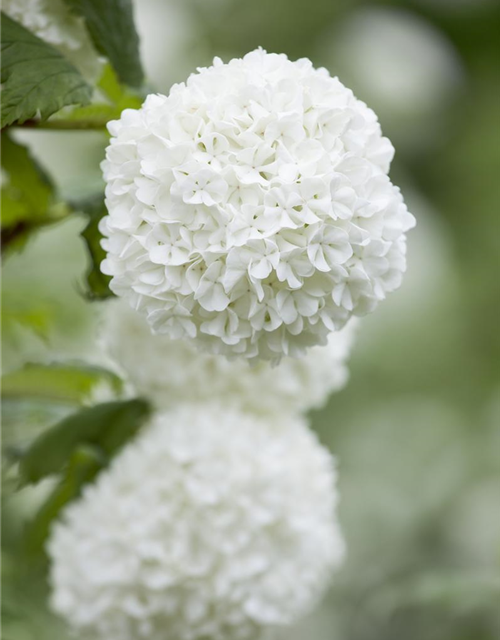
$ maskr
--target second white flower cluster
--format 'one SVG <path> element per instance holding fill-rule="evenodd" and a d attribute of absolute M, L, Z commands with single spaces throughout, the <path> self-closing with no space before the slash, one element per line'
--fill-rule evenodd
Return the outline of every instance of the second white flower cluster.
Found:
<path fill-rule="evenodd" d="M 342 388 L 347 378 L 346 362 L 353 339 L 353 325 L 331 336 L 328 346 L 314 348 L 301 360 L 284 359 L 277 368 L 264 361 L 251 368 L 247 363 L 199 353 L 192 345 L 152 334 L 144 318 L 122 301 L 108 303 L 101 342 L 134 393 L 149 398 L 155 408 L 155 416 L 135 441 L 131 442 L 54 526 L 49 544 L 53 608 L 66 619 L 79 638 L 98 640 L 204 640 L 252 640 L 276 637 L 315 606 L 345 554 L 336 513 L 337 498 L 335 462 L 329 452 L 321 446 L 302 415 L 305 410 L 323 405 L 331 392 Z"/>

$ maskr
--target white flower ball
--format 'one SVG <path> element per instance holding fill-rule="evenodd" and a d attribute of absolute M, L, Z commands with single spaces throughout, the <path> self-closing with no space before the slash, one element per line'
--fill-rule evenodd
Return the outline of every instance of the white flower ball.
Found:
<path fill-rule="evenodd" d="M 121 301 L 106 303 L 100 341 L 104 350 L 118 366 L 139 394 L 152 400 L 158 408 L 167 408 L 174 402 L 185 401 L 189 402 L 216 399 L 221 402 L 234 402 L 244 410 L 261 414 L 303 411 L 323 406 L 332 392 L 340 390 L 347 383 L 348 371 L 346 364 L 354 339 L 356 322 L 354 318 L 342 330 L 331 334 L 326 346 L 313 347 L 302 360 L 286 357 L 275 367 L 263 360 L 250 367 L 245 361 L 227 359 L 199 352 L 188 341 L 174 340 L 165 335 L 154 335 L 143 316 Z"/>
<path fill-rule="evenodd" d="M 83 18 L 72 13 L 65 0 L 3 0 L 2 9 L 7 15 L 18 22 L 35 35 L 57 49 L 75 65 L 88 80 L 95 81 L 98 77 L 102 68 L 102 63 L 92 43 Z"/>
<path fill-rule="evenodd" d="M 174 411 L 158 415 L 149 428 L 123 451 L 74 504 L 70 505 L 52 531 L 48 546 L 51 562 L 52 606 L 82 638 L 97 640 L 255 640 L 269 637 L 311 610 L 327 586 L 332 572 L 343 558 L 344 546 L 335 513 L 337 498 L 333 459 L 303 422 L 297 419 L 271 422 L 214 404 L 203 406 L 180 405 Z"/>
<path fill-rule="evenodd" d="M 352 315 L 365 315 L 400 284 L 405 267 L 405 233 L 415 222 L 386 174 L 394 151 L 388 139 L 383 138 L 375 114 L 325 69 L 315 70 L 308 59 L 291 62 L 286 57 L 258 50 L 226 64 L 216 58 L 212 67 L 198 70 L 187 82 L 173 86 L 168 97 L 150 94 L 140 110 L 124 110 L 120 120 L 108 123 L 112 137 L 103 166 L 108 213 L 101 225 L 107 257 L 102 264 L 103 272 L 112 276 L 111 289 L 144 315 L 155 332 L 168 334 L 172 338 L 190 338 L 214 353 L 275 360 L 284 355 L 300 356 L 308 346 L 326 343 L 327 334 L 342 327 Z"/>

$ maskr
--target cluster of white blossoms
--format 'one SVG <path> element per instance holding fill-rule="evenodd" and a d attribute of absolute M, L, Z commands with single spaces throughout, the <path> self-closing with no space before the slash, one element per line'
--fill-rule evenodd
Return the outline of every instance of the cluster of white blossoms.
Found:
<path fill-rule="evenodd" d="M 387 175 L 394 147 L 382 135 L 375 113 L 324 69 L 314 69 L 309 59 L 290 62 L 285 55 L 269 54 L 260 49 L 225 64 L 216 58 L 212 67 L 201 69 L 184 83 L 174 85 L 168 96 L 150 95 L 140 110 L 125 110 L 119 120 L 108 124 L 112 137 L 103 166 L 108 214 L 101 223 L 107 257 L 102 264 L 103 272 L 112 276 L 111 289 L 144 315 L 154 331 L 175 338 L 189 338 L 213 353 L 277 361 L 284 355 L 301 356 L 307 347 L 326 343 L 328 333 L 342 328 L 351 316 L 370 313 L 385 296 L 399 286 L 405 269 L 405 233 L 415 222 Z"/>
<path fill-rule="evenodd" d="M 72 13 L 67 3 L 63 0 L 2 0 L 2 9 L 7 15 L 18 22 L 35 35 L 57 49 L 75 65 L 88 80 L 93 81 L 97 79 L 102 68 L 102 63 L 92 43 L 83 18 Z"/>
<path fill-rule="evenodd" d="M 415 222 L 387 175 L 394 148 L 382 135 L 375 114 L 336 79 L 307 60 L 295 61 L 259 50 L 225 64 L 218 59 L 164 96 L 150 95 L 140 110 L 125 110 L 109 127 L 112 137 L 103 166 L 108 214 L 100 223 L 107 255 L 100 268 L 112 277 L 110 288 L 122 299 L 107 305 L 100 343 L 137 392 L 152 400 L 158 412 L 135 440 L 129 444 L 65 512 L 53 528 L 49 543 L 53 608 L 86 640 L 260 640 L 271 638 L 310 611 L 321 597 L 345 552 L 336 514 L 337 499 L 335 463 L 297 413 L 323 404 L 330 393 L 344 385 L 355 318 L 369 312 L 400 283 L 405 267 L 406 232 Z"/>
<path fill-rule="evenodd" d="M 284 357 L 276 368 L 264 360 L 251 367 L 243 360 L 229 361 L 225 358 L 201 353 L 188 341 L 174 340 L 164 335 L 153 335 L 144 317 L 122 301 L 110 301 L 105 307 L 101 337 L 102 347 L 139 394 L 152 400 L 157 407 L 166 408 L 177 402 L 205 401 L 216 398 L 223 403 L 237 403 L 242 410 L 262 414 L 299 412 L 323 406 L 332 392 L 340 390 L 347 383 L 348 371 L 346 364 L 354 339 L 356 320 L 352 319 L 343 329 L 330 335 L 326 346 L 313 347 L 302 359 Z"/>
<path fill-rule="evenodd" d="M 335 513 L 337 499 L 334 460 L 299 418 L 279 422 L 251 416 L 219 404 L 194 406 L 182 405 L 167 413 L 157 415 L 152 424 L 112 462 L 93 485 L 87 487 L 82 498 L 70 506 L 53 529 L 48 547 L 51 559 L 52 607 L 69 621 L 80 637 L 95 640 L 206 640 L 254 640 L 273 637 L 273 632 L 289 625 L 312 608 L 325 589 L 332 571 L 343 558 L 344 546 Z"/>

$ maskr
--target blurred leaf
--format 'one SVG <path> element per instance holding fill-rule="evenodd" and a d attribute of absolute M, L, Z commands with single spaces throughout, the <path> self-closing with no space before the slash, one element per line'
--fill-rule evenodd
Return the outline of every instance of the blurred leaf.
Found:
<path fill-rule="evenodd" d="M 23 549 L 18 544 L 14 549 L 4 550 L 2 557 L 2 596 L 1 609 L 2 629 L 1 636 L 2 640 L 60 640 L 67 639 L 64 623 L 52 613 L 47 605 L 47 582 L 44 567 L 40 567 L 41 570 L 36 570 L 33 564 L 27 565 L 23 562 Z M 4 539 L 4 545 L 9 544 Z"/>
<path fill-rule="evenodd" d="M 103 196 L 99 195 L 94 199 L 81 203 L 74 204 L 75 208 L 85 212 L 89 216 L 89 221 L 86 227 L 81 234 L 85 242 L 90 258 L 90 267 L 86 277 L 88 287 L 87 296 L 93 300 L 100 300 L 115 296 L 108 286 L 112 278 L 102 273 L 100 266 L 107 254 L 101 246 L 102 235 L 99 230 L 99 225 L 100 221 L 107 213 Z"/>
<path fill-rule="evenodd" d="M 2 378 L 2 397 L 49 398 L 57 401 L 80 402 L 86 401 L 97 386 L 106 385 L 117 394 L 121 391 L 122 383 L 119 377 L 110 371 L 99 367 L 82 364 L 74 364 L 54 363 L 49 365 L 39 364 L 27 364 L 20 370 L 5 374 Z"/>
<path fill-rule="evenodd" d="M 40 433 L 57 423 L 78 409 L 78 405 L 49 398 L 41 398 L 9 397 L 3 396 L 1 409 L 2 429 L 1 436 L 4 456 L 4 460 L 17 464 L 22 456 L 29 446 Z M 16 468 L 16 481 L 19 485 L 18 479 L 17 465 Z"/>
<path fill-rule="evenodd" d="M 1 133 L 2 154 L 2 187 L 1 192 L 2 214 L 2 247 L 11 246 L 20 246 L 32 231 L 42 226 L 59 220 L 67 214 L 67 208 L 63 205 L 55 203 L 54 194 L 54 188 L 49 178 L 33 158 L 26 147 L 14 141 L 5 131 Z"/>
<path fill-rule="evenodd" d="M 135 89 L 131 89 L 125 85 L 121 84 L 112 66 L 106 63 L 100 79 L 98 83 L 98 87 L 105 95 L 116 107 L 120 112 L 126 108 L 139 108 L 142 104 L 144 96 L 139 94 Z"/>
<path fill-rule="evenodd" d="M 83 444 L 78 446 L 72 453 L 66 470 L 62 478 L 25 530 L 25 549 L 29 556 L 37 555 L 42 551 L 53 521 L 67 504 L 79 495 L 83 486 L 93 480 L 106 463 L 106 458 L 100 448 Z"/>
<path fill-rule="evenodd" d="M 107 97 L 112 103 L 117 104 L 122 99 L 123 93 L 123 85 L 121 85 L 117 76 L 113 68 L 110 64 L 106 64 L 104 68 L 100 79 L 98 83 L 98 87 Z"/>
<path fill-rule="evenodd" d="M 75 67 L 54 48 L 37 37 L 2 12 L 1 29 L 2 50 L 1 71 L 2 92 L 1 123 L 2 127 L 18 122 L 22 123 L 40 113 L 43 120 L 66 105 L 77 104 L 86 104 L 90 101 L 92 90 Z"/>
<path fill-rule="evenodd" d="M 423 573 L 409 585 L 406 595 L 408 604 L 418 604 L 422 606 L 429 606 L 448 607 L 454 610 L 463 609 L 483 608 L 489 599 L 492 604 L 500 601 L 500 576 L 492 574 L 482 574 L 472 575 L 468 573 L 449 572 L 435 573 Z M 404 590 L 401 590 L 401 597 L 405 595 Z"/>
<path fill-rule="evenodd" d="M 0 472 L 1 483 L 0 488 L 2 501 L 12 498 L 17 491 L 19 486 L 18 477 L 15 470 L 15 467 L 18 461 L 18 452 L 15 447 L 3 447 L 3 459 Z"/>
<path fill-rule="evenodd" d="M 47 476 L 61 472 L 74 451 L 83 444 L 99 446 L 107 456 L 111 456 L 137 432 L 149 414 L 149 405 L 140 398 L 126 401 L 103 403 L 80 411 L 67 417 L 37 438 L 24 454 L 20 462 L 20 471 L 21 479 L 26 482 L 36 482 Z"/>
<path fill-rule="evenodd" d="M 14 327 L 22 327 L 36 334 L 39 339 L 47 340 L 49 335 L 50 327 L 54 319 L 53 309 L 48 305 L 41 303 L 31 305 L 32 301 L 24 301 L 12 300 L 12 297 L 4 289 L 2 298 L 1 319 L 2 328 L 4 337 L 12 333 Z M 13 336 L 9 336 L 11 340 Z"/>
<path fill-rule="evenodd" d="M 18 203 L 22 210 L 24 218 L 28 217 L 44 216 L 53 195 L 53 186 L 48 176 L 34 160 L 26 147 L 12 140 L 6 132 L 2 132 L 1 136 L 2 156 L 1 160 L 2 168 L 7 175 L 6 186 L 2 185 L 2 196 L 9 196 L 13 203 Z M 9 207 L 11 201 L 6 199 L 6 203 L 2 202 L 2 226 L 6 226 L 18 220 L 19 216 L 13 214 Z"/>
<path fill-rule="evenodd" d="M 143 72 L 140 60 L 139 49 L 139 39 L 134 24 L 133 9 L 131 0 L 82 0 L 65 0 L 66 4 L 76 13 L 84 18 L 90 35 L 97 50 L 109 59 L 121 81 L 131 86 L 138 87 L 143 83 Z"/>
<path fill-rule="evenodd" d="M 68 211 L 63 204 L 52 208 L 45 218 L 27 220 L 19 219 L 16 223 L 5 226 L 2 225 L 1 240 L 1 245 L 3 252 L 3 258 L 8 255 L 7 250 L 19 250 L 23 248 L 34 232 L 45 226 L 59 221 L 67 215 Z M 18 202 L 12 207 L 8 200 L 8 195 L 5 201 L 2 197 L 2 206 L 5 202 L 10 212 L 22 216 L 22 211 L 18 208 Z"/>

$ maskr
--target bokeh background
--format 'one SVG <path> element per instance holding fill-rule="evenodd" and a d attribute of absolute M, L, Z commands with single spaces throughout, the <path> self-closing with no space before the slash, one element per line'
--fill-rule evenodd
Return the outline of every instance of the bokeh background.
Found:
<path fill-rule="evenodd" d="M 290 640 L 494 640 L 500 637 L 500 464 L 499 287 L 500 121 L 499 42 L 500 6 L 493 0 L 412 0 L 387 2 L 346 0 L 136 0 L 136 18 L 150 88 L 162 92 L 216 55 L 226 60 L 259 46 L 297 58 L 306 56 L 336 75 L 377 112 L 384 130 L 398 150 L 392 172 L 419 224 L 409 236 L 409 268 L 403 287 L 362 323 L 352 361 L 350 385 L 311 417 L 313 427 L 339 460 L 341 497 L 340 515 L 348 543 L 348 559 L 318 611 L 285 636 Z M 3 367 L 8 373 L 27 362 L 98 356 L 95 335 L 99 304 L 86 301 L 80 294 L 88 257 L 80 234 L 85 220 L 71 217 L 38 233 L 22 251 L 6 256 L 3 274 Z M 63 626 L 47 611 L 43 571 L 24 570 L 17 555 L 19 535 L 43 488 L 10 494 L 7 481 L 3 502 L 4 640 L 67 640 Z M 28 145 L 66 197 L 82 197 L 102 187 L 99 167 L 107 137 L 98 132 L 21 131 L 16 137 Z M 55 408 L 34 404 L 18 415 L 5 411 L 3 437 L 8 445 L 22 442 L 55 418 Z"/>

